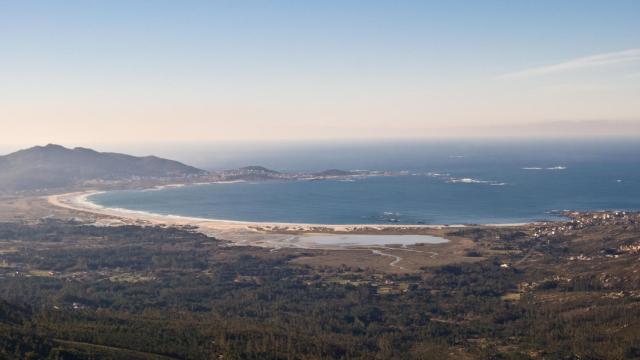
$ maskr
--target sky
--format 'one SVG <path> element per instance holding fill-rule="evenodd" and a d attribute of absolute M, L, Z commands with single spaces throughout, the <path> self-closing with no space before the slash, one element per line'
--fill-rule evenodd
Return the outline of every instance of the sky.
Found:
<path fill-rule="evenodd" d="M 0 146 L 58 143 L 76 145 L 131 143 L 404 139 L 499 136 L 539 136 L 544 137 L 626 135 L 640 137 L 640 1 L 490 1 L 354 1 L 348 0 L 298 1 L 135 1 L 60 1 L 0 0 Z"/>

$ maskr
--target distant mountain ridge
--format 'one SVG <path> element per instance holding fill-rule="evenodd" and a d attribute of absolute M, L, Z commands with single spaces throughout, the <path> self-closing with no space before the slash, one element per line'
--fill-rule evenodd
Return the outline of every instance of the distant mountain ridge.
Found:
<path fill-rule="evenodd" d="M 206 173 L 205 171 L 182 163 L 153 156 L 139 157 L 116 153 L 100 152 L 90 149 L 78 147 L 72 149 L 53 144 L 43 146 L 37 146 L 19 151 L 0 157 L 0 191 L 14 191 L 59 188 L 70 186 L 90 180 L 118 180 L 136 177 L 149 178 L 192 176 Z"/>

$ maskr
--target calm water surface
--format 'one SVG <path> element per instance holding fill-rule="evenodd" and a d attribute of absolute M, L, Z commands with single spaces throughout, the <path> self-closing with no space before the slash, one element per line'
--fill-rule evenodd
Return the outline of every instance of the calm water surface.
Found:
<path fill-rule="evenodd" d="M 459 147 L 429 151 L 420 147 L 394 156 L 391 148 L 381 156 L 373 151 L 368 160 L 361 154 L 352 161 L 341 160 L 342 169 L 361 169 L 368 165 L 370 170 L 406 170 L 415 175 L 365 178 L 351 182 L 339 181 L 270 181 L 266 182 L 200 185 L 154 191 L 115 191 L 92 196 L 90 200 L 100 205 L 157 213 L 230 220 L 327 224 L 452 224 L 524 222 L 557 218 L 557 210 L 640 210 L 640 145 L 632 142 L 621 145 L 617 143 L 579 144 L 571 147 L 551 144 L 516 146 Z"/>

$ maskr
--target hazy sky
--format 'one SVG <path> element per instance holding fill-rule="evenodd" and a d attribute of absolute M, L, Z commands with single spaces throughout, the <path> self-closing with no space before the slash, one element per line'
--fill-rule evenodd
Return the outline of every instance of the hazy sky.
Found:
<path fill-rule="evenodd" d="M 67 144 L 185 141 L 382 138 L 415 138 L 522 133 L 543 127 L 535 123 L 565 123 L 558 132 L 571 132 L 571 124 L 604 124 L 608 132 L 640 133 L 640 1 L 371 1 L 241 1 L 58 1 L 0 0 L 0 144 L 62 143 Z"/>

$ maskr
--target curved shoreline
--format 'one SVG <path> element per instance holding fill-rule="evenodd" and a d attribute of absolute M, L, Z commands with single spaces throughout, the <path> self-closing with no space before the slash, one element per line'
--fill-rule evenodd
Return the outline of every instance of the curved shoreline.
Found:
<path fill-rule="evenodd" d="M 446 235 L 446 230 L 467 227 L 472 225 L 445 225 L 355 224 L 343 225 L 284 223 L 269 223 L 221 220 L 181 216 L 156 214 L 132 210 L 102 207 L 87 200 L 90 195 L 102 192 L 97 190 L 50 195 L 46 197 L 48 204 L 94 216 L 94 225 L 105 226 L 137 225 L 142 226 L 190 226 L 196 231 L 226 242 L 232 246 L 254 246 L 268 248 L 274 251 L 281 249 L 302 249 L 330 251 L 363 250 L 374 256 L 389 256 L 394 258 L 389 267 L 403 272 L 404 267 L 397 264 L 405 258 L 397 252 L 412 251 L 412 247 L 403 246 L 397 247 L 382 246 L 375 244 L 323 244 L 314 242 L 313 235 L 378 235 L 385 236 L 424 235 L 439 237 L 446 241 L 441 243 L 421 242 L 420 245 L 438 246 L 439 252 L 426 251 L 436 257 L 444 248 L 455 248 L 460 246 L 461 239 L 449 239 Z M 497 224 L 484 226 L 500 226 L 504 227 L 521 226 L 527 224 Z M 383 254 L 376 254 L 382 250 Z"/>
<path fill-rule="evenodd" d="M 215 219 L 177 215 L 168 215 L 121 208 L 111 208 L 98 205 L 86 199 L 92 195 L 101 193 L 105 191 L 92 190 L 88 191 L 49 195 L 46 200 L 52 205 L 77 211 L 81 211 L 116 218 L 170 225 L 189 225 L 200 226 L 204 225 L 208 228 L 216 228 L 221 230 L 238 229 L 245 229 L 271 231 L 277 229 L 281 231 L 300 231 L 304 232 L 321 230 L 337 232 L 350 232 L 358 230 L 364 230 L 379 231 L 385 229 L 437 229 L 469 227 L 471 225 L 457 224 L 448 225 L 444 224 L 321 224 L 278 222 L 263 222 Z M 476 226 L 506 227 L 527 225 L 533 222 L 527 223 L 489 224 L 479 224 Z"/>

